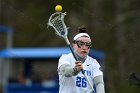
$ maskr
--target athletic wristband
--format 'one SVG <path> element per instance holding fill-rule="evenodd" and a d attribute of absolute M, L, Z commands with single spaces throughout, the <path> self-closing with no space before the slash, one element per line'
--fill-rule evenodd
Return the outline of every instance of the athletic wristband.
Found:
<path fill-rule="evenodd" d="M 74 72 L 74 75 L 77 75 L 79 71 L 77 71 L 77 68 L 73 68 Z"/>

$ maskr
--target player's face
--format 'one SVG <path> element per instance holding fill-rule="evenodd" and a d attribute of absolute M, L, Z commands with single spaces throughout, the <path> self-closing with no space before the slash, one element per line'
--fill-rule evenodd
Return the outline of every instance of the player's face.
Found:
<path fill-rule="evenodd" d="M 79 56 L 83 58 L 84 58 L 88 55 L 91 45 L 91 39 L 87 37 L 79 37 L 75 42 L 73 45 L 74 49 L 74 50 L 78 55 Z"/>

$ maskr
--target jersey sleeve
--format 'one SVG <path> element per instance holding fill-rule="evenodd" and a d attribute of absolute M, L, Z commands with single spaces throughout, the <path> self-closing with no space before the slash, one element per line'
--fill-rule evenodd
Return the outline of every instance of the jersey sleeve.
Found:
<path fill-rule="evenodd" d="M 70 65 L 69 58 L 67 55 L 62 55 L 59 60 L 58 65 L 58 70 L 59 68 L 59 67 L 63 65 L 63 64 Z"/>
<path fill-rule="evenodd" d="M 103 72 L 102 72 L 100 64 L 97 62 L 98 61 L 94 59 L 94 63 L 93 66 L 94 64 L 93 69 L 93 78 L 100 75 L 103 75 Z"/>

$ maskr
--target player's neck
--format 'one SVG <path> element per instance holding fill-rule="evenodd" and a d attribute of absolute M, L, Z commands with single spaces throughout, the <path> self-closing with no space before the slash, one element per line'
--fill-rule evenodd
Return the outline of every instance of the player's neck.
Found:
<path fill-rule="evenodd" d="M 79 61 L 83 62 L 84 63 L 86 59 L 86 58 L 87 57 L 83 58 L 77 55 Z"/>

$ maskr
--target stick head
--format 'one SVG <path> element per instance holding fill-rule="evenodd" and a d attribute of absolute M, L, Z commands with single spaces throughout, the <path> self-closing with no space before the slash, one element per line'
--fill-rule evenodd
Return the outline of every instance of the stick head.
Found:
<path fill-rule="evenodd" d="M 66 26 L 64 22 L 64 18 L 66 14 L 66 13 L 59 12 L 55 12 L 55 13 L 51 15 L 48 22 L 48 26 L 52 26 L 54 29 L 57 35 L 63 37 L 63 38 L 67 38 L 68 31 Z"/>

